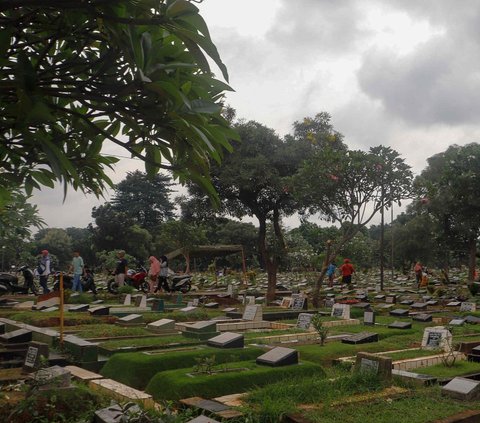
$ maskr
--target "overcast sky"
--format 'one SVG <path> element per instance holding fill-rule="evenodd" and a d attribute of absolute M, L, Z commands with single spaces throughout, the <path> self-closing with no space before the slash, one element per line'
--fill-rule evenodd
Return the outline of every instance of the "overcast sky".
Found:
<path fill-rule="evenodd" d="M 293 122 L 322 111 L 330 113 L 335 129 L 342 133 L 349 148 L 365 150 L 379 144 L 390 146 L 400 153 L 417 175 L 426 165 L 426 159 L 453 144 L 462 145 L 479 140 L 480 131 L 480 11 L 480 2 L 473 0 L 243 0 L 205 0 L 198 6 L 209 27 L 212 37 L 229 72 L 231 85 L 236 92 L 228 95 L 227 102 L 237 110 L 237 117 L 255 120 L 275 129 L 280 136 L 290 133 Z M 33 197 L 49 227 L 85 227 L 91 220 L 91 208 L 104 202 L 70 191 L 64 204 L 61 189 L 45 189 Z M 142 167 L 138 161 L 125 159 L 120 162 L 112 176 L 114 182 L 122 181 L 127 171 Z"/>

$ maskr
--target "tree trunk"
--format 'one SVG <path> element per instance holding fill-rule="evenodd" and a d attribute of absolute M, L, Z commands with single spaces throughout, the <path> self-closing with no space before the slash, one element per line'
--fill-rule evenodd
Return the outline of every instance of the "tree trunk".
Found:
<path fill-rule="evenodd" d="M 476 263 L 477 242 L 477 238 L 475 237 L 471 237 L 468 242 L 469 248 L 469 262 L 468 283 L 472 284 L 475 279 Z"/>
<path fill-rule="evenodd" d="M 266 218 L 258 218 L 259 222 L 259 251 L 267 273 L 268 281 L 267 293 L 266 298 L 267 304 L 275 300 L 276 280 L 277 265 L 274 257 L 269 256 L 266 244 Z"/>

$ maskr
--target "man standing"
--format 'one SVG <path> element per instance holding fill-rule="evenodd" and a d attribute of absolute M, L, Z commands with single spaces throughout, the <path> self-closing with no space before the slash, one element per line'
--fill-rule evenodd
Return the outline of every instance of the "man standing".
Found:
<path fill-rule="evenodd" d="M 48 250 L 41 250 L 41 256 L 40 261 L 37 269 L 40 279 L 40 284 L 43 289 L 43 293 L 46 294 L 50 292 L 50 291 L 47 285 L 48 279 L 49 274 L 50 276 L 51 270 L 51 262 Z"/>
<path fill-rule="evenodd" d="M 83 275 L 84 271 L 84 264 L 83 259 L 78 251 L 74 251 L 74 254 L 70 268 L 70 271 L 73 271 L 73 283 L 72 290 L 82 292 L 81 276 Z"/>
<path fill-rule="evenodd" d="M 344 264 L 340 266 L 339 270 L 341 271 L 342 275 L 342 283 L 345 284 L 350 287 L 350 286 L 352 282 L 352 275 L 355 271 L 354 267 L 353 266 L 348 258 L 347 258 L 345 259 L 344 260 Z"/>

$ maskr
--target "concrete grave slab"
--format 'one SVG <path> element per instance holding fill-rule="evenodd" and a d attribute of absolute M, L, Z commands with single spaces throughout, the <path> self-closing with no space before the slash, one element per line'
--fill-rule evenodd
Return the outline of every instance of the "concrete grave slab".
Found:
<path fill-rule="evenodd" d="M 419 309 L 423 310 L 427 308 L 427 304 L 425 303 L 420 303 L 416 302 L 418 303 L 413 303 L 410 307 L 413 309 Z"/>
<path fill-rule="evenodd" d="M 343 341 L 340 342 L 347 344 L 355 344 L 353 345 L 360 344 L 378 342 L 378 334 L 369 332 L 361 332 L 347 337 L 341 340 Z"/>
<path fill-rule="evenodd" d="M 449 323 L 449 325 L 454 326 L 461 326 L 465 324 L 465 319 L 457 318 L 456 319 L 452 319 Z"/>
<path fill-rule="evenodd" d="M 431 322 L 432 320 L 432 315 L 424 313 L 420 314 L 418 314 L 412 315 L 412 319 L 416 321 L 423 322 Z"/>
<path fill-rule="evenodd" d="M 276 347 L 271 350 L 260 356 L 256 358 L 256 363 L 260 365 L 265 365 L 275 367 L 289 365 L 298 364 L 298 351 L 288 348 L 280 347 Z"/>
<path fill-rule="evenodd" d="M 118 382 L 111 379 L 96 379 L 89 382 L 89 387 L 93 390 L 101 391 L 121 401 L 129 401 L 140 402 L 147 408 L 154 408 L 154 402 L 151 395 L 145 393 Z"/>
<path fill-rule="evenodd" d="M 260 305 L 247 305 L 242 316 L 242 320 L 255 321 L 262 321 L 263 317 L 262 306 Z"/>
<path fill-rule="evenodd" d="M 411 329 L 413 323 L 409 322 L 394 321 L 394 322 L 388 325 L 388 328 L 401 329 Z"/>
<path fill-rule="evenodd" d="M 442 394 L 453 398 L 467 401 L 476 399 L 480 397 L 480 381 L 475 380 L 461 377 L 456 377 L 452 380 L 442 388 Z"/>
<path fill-rule="evenodd" d="M 70 371 L 71 374 L 73 378 L 81 382 L 89 382 L 90 380 L 101 379 L 103 378 L 103 376 L 99 374 L 90 371 L 77 366 L 71 365 L 65 367 L 66 370 Z"/>
<path fill-rule="evenodd" d="M 175 321 L 171 319 L 161 319 L 147 325 L 147 329 L 160 333 L 165 332 L 174 332 L 175 330 Z"/>
<path fill-rule="evenodd" d="M 143 315 L 139 314 L 129 314 L 129 315 L 119 318 L 116 323 L 117 324 L 121 326 L 135 325 L 139 325 L 143 324 Z"/>
<path fill-rule="evenodd" d="M 460 306 L 460 311 L 463 312 L 475 312 L 476 310 L 476 303 L 470 302 L 462 302 Z"/>
<path fill-rule="evenodd" d="M 445 305 L 448 307 L 456 307 L 461 305 L 461 302 L 457 301 L 452 301 L 448 303 Z"/>
<path fill-rule="evenodd" d="M 221 334 L 212 338 L 207 341 L 207 345 L 218 348 L 244 348 L 244 335 L 231 332 L 225 332 Z"/>
<path fill-rule="evenodd" d="M 109 315 L 110 309 L 110 307 L 103 306 L 99 306 L 88 309 L 90 315 L 95 316 L 104 316 Z"/>
<path fill-rule="evenodd" d="M 25 329 L 18 329 L 13 331 L 7 332 L 1 335 L 0 336 L 0 343 L 6 344 L 10 344 L 25 343 L 32 341 L 32 335 L 33 335 L 32 331 Z"/>
<path fill-rule="evenodd" d="M 414 302 L 413 300 L 404 300 L 399 303 L 402 305 L 409 305 L 409 306 L 415 303 Z"/>
<path fill-rule="evenodd" d="M 408 317 L 409 313 L 409 310 L 407 309 L 395 309 L 391 311 L 388 313 L 392 316 L 401 317 Z"/>
<path fill-rule="evenodd" d="M 79 305 L 74 305 L 70 306 L 69 310 L 67 311 L 72 312 L 84 312 L 88 311 L 89 307 L 89 305 L 87 304 L 77 304 Z"/>
<path fill-rule="evenodd" d="M 71 383 L 71 373 L 67 370 L 59 366 L 53 366 L 43 369 L 41 369 L 31 375 L 31 378 L 36 380 L 40 390 L 46 390 L 62 388 L 69 388 Z"/>
<path fill-rule="evenodd" d="M 220 422 L 204 415 L 202 415 L 197 417 L 192 420 L 190 420 L 186 423 L 220 423 Z"/>
<path fill-rule="evenodd" d="M 466 322 L 472 324 L 480 324 L 480 318 L 475 316 L 466 316 L 465 319 Z"/>
<path fill-rule="evenodd" d="M 187 307 L 181 308 L 178 310 L 184 313 L 189 314 L 194 312 L 199 308 L 192 306 L 191 307 Z"/>

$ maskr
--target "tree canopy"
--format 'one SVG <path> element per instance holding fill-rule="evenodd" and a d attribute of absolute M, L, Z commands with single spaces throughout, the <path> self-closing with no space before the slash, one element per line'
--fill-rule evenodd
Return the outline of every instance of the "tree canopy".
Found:
<path fill-rule="evenodd" d="M 221 114 L 223 93 L 231 87 L 213 76 L 209 63 L 209 58 L 216 64 L 228 83 L 227 71 L 212 41 L 206 24 L 195 5 L 185 0 L 86 0 L 12 0 L 0 3 L 0 156 L 3 168 L 0 174 L 0 200 L 4 201 L 10 197 L 10 186 L 24 186 L 28 194 L 43 185 L 52 187 L 57 180 L 76 189 L 99 195 L 111 182 L 105 171 L 114 166 L 117 158 L 105 153 L 107 142 L 119 147 L 130 156 L 144 161 L 147 173 L 152 176 L 162 169 L 170 169 L 181 182 L 192 180 L 215 195 L 208 177 L 210 159 L 220 162 L 225 150 L 231 151 L 230 140 L 238 138 Z"/>

